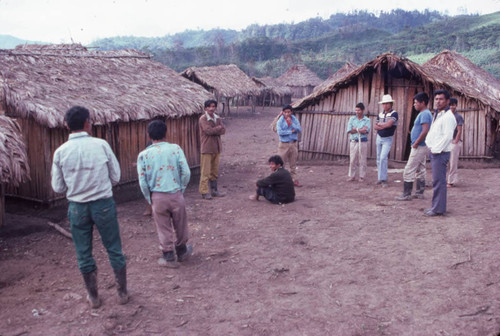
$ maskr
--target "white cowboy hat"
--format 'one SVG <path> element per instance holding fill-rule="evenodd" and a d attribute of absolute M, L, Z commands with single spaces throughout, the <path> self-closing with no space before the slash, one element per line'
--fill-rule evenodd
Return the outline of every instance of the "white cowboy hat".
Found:
<path fill-rule="evenodd" d="M 388 94 L 384 95 L 383 94 L 382 100 L 378 103 L 381 104 L 388 103 L 392 103 L 395 101 L 392 98 L 392 96 Z"/>

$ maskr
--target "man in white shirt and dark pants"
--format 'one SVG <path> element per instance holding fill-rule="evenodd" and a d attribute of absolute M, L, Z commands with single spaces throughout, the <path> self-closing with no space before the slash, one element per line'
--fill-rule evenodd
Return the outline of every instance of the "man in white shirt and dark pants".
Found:
<path fill-rule="evenodd" d="M 433 189 L 432 206 L 423 213 L 427 216 L 437 216 L 442 215 L 446 212 L 447 192 L 447 183 L 446 179 L 447 165 L 449 161 L 454 131 L 456 126 L 456 120 L 454 114 L 449 108 L 450 93 L 446 90 L 438 90 L 434 92 L 434 104 L 436 109 L 434 112 L 434 119 L 426 138 L 426 143 L 430 151 L 430 156 L 432 169 Z"/>
<path fill-rule="evenodd" d="M 72 237 L 75 247 L 79 270 L 82 274 L 88 294 L 88 298 L 91 308 L 97 308 L 102 304 L 98 295 L 97 280 L 97 266 L 92 254 L 93 226 L 95 225 L 100 234 L 103 244 L 107 251 L 110 263 L 113 269 L 117 285 L 118 298 L 120 305 L 128 302 L 128 298 L 126 275 L 126 260 L 123 254 L 115 204 L 113 199 L 112 186 L 118 183 L 121 174 L 119 164 L 108 143 L 104 140 L 90 136 L 92 126 L 89 116 L 89 111 L 85 107 L 74 106 L 65 113 L 65 122 L 70 131 L 69 139 L 55 151 L 52 166 L 52 187 L 56 193 L 65 193 L 69 203 L 68 208 L 68 215 Z"/>

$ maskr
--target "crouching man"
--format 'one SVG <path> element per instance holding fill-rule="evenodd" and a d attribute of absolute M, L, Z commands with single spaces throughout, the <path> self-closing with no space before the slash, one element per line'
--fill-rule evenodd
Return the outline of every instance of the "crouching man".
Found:
<path fill-rule="evenodd" d="M 272 173 L 267 177 L 256 182 L 257 189 L 255 194 L 250 196 L 250 200 L 259 200 L 259 197 L 262 196 L 272 203 L 275 204 L 280 204 L 293 202 L 295 198 L 294 182 L 291 175 L 283 166 L 283 159 L 278 155 L 274 155 L 269 158 L 268 162 Z"/>
<path fill-rule="evenodd" d="M 92 126 L 89 116 L 89 110 L 80 106 L 74 106 L 65 113 L 65 122 L 70 131 L 69 139 L 55 151 L 51 171 L 52 179 L 51 184 L 55 192 L 60 193 L 66 192 L 66 196 L 69 202 L 68 213 L 72 237 L 76 251 L 78 266 L 82 274 L 88 294 L 87 298 L 92 308 L 97 308 L 102 304 L 98 295 L 96 263 L 92 254 L 93 228 L 94 224 L 99 232 L 114 272 L 117 285 L 119 304 L 125 304 L 129 300 L 126 277 L 126 261 L 122 249 L 117 214 L 112 192 L 112 186 L 118 183 L 120 176 L 120 169 L 119 164 L 108 143 L 104 140 L 90 136 Z"/>
<path fill-rule="evenodd" d="M 166 139 L 167 126 L 162 120 L 156 120 L 149 123 L 148 128 L 148 135 L 153 143 L 138 155 L 137 165 L 140 188 L 148 203 L 152 205 L 152 212 L 163 255 L 158 261 L 159 265 L 175 268 L 179 266 L 178 262 L 184 261 L 192 254 L 192 246 L 186 244 L 188 240 L 188 231 L 186 205 L 183 194 L 190 180 L 191 173 L 183 151 L 179 145 L 168 143 Z"/>

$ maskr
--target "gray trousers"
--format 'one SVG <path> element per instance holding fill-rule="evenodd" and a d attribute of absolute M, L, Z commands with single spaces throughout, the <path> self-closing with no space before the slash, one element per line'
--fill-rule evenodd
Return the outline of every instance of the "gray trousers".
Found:
<path fill-rule="evenodd" d="M 432 169 L 433 187 L 433 192 L 431 210 L 438 214 L 442 214 L 446 212 L 447 200 L 447 181 L 446 179 L 447 167 L 450 157 L 450 152 L 444 152 L 437 154 L 430 154 L 431 164 Z"/>

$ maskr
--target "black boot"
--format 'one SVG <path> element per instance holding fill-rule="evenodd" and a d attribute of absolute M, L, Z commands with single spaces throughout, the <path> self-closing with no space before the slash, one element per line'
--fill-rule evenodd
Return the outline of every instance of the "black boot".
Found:
<path fill-rule="evenodd" d="M 225 193 L 222 193 L 218 192 L 217 181 L 218 180 L 210 180 L 209 183 L 210 183 L 211 195 L 211 196 L 216 197 L 224 197 L 225 195 Z"/>
<path fill-rule="evenodd" d="M 396 200 L 403 201 L 408 201 L 412 199 L 411 193 L 413 188 L 413 182 L 406 182 L 405 180 L 403 187 L 404 185 L 404 190 L 402 195 L 398 197 L 396 197 Z"/>
<path fill-rule="evenodd" d="M 414 195 L 414 198 L 418 199 L 422 199 L 424 198 L 425 184 L 425 180 L 421 179 L 417 179 L 416 184 L 416 191 Z"/>
<path fill-rule="evenodd" d="M 129 298 L 127 288 L 126 270 L 126 266 L 119 270 L 114 270 L 115 277 L 117 286 L 117 290 L 119 302 L 119 304 L 126 304 L 129 300 Z"/>
<path fill-rule="evenodd" d="M 101 300 L 98 296 L 97 279 L 97 273 L 95 269 L 94 271 L 87 273 L 83 273 L 82 276 L 83 276 L 88 295 L 87 298 L 90 304 L 91 308 L 99 308 L 101 304 Z"/>
<path fill-rule="evenodd" d="M 180 245 L 175 247 L 178 262 L 182 262 L 188 259 L 191 254 L 193 253 L 193 249 L 192 245 L 188 244 L 189 245 L 183 244 Z"/>

